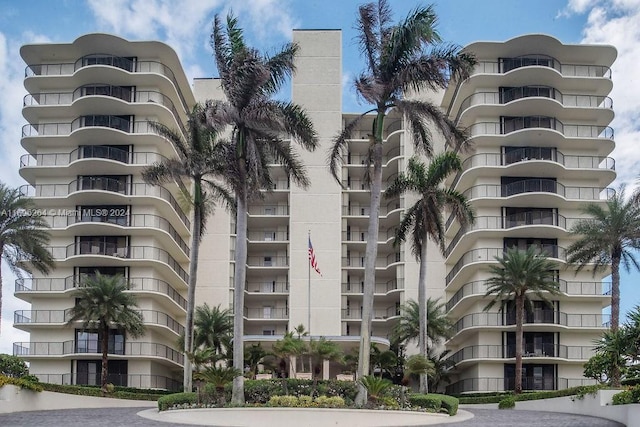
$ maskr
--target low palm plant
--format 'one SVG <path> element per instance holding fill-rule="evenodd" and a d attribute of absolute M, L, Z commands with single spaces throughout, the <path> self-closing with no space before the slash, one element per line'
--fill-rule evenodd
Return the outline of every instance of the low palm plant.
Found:
<path fill-rule="evenodd" d="M 369 402 L 375 404 L 379 402 L 383 398 L 386 391 L 392 386 L 392 382 L 384 378 L 378 377 L 372 375 L 368 375 L 360 378 L 358 382 L 366 389 Z"/>
<path fill-rule="evenodd" d="M 231 367 L 217 366 L 208 366 L 205 370 L 194 375 L 194 379 L 205 382 L 212 385 L 215 389 L 219 405 L 223 406 L 226 402 L 224 390 L 225 386 L 233 381 L 235 377 L 243 374 L 236 369 Z"/>

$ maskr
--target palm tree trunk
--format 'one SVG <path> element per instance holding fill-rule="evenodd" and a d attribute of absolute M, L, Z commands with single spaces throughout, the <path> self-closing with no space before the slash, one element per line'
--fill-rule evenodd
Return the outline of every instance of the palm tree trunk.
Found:
<path fill-rule="evenodd" d="M 194 206 L 193 223 L 190 251 L 189 285 L 187 295 L 187 304 L 184 347 L 184 354 L 183 388 L 186 393 L 192 391 L 192 364 L 188 354 L 193 354 L 193 335 L 194 321 L 195 299 L 195 289 L 197 281 L 197 270 L 198 264 L 202 214 L 201 205 L 195 200 Z M 199 197 L 195 195 L 196 199 Z"/>
<path fill-rule="evenodd" d="M 516 345 L 515 354 L 516 358 L 515 365 L 515 394 L 518 394 L 522 393 L 522 344 L 523 338 L 524 304 L 525 300 L 523 295 L 516 295 L 515 299 L 516 307 Z"/>
<path fill-rule="evenodd" d="M 244 327 L 243 312 L 244 314 L 244 293 L 246 274 L 247 250 L 247 194 L 246 187 L 242 193 L 237 195 L 236 238 L 235 261 L 234 290 L 234 327 L 233 350 L 233 367 L 241 374 L 234 378 L 232 390 L 232 403 L 240 405 L 245 403 L 244 392 L 244 378 L 242 373 L 244 372 L 244 345 L 243 341 Z M 244 162 L 240 161 L 240 167 L 242 176 L 246 176 L 244 166 Z"/>
<path fill-rule="evenodd" d="M 610 328 L 613 333 L 617 332 L 619 325 L 620 295 L 620 279 L 619 268 L 621 257 L 619 253 L 614 252 L 612 259 L 612 279 L 611 302 L 611 324 Z M 621 387 L 621 372 L 617 363 L 612 365 L 611 378 L 611 383 L 612 387 Z"/>
<path fill-rule="evenodd" d="M 426 235 L 423 240 L 420 256 L 420 263 L 418 287 L 419 322 L 419 352 L 426 360 L 428 355 L 427 342 L 428 337 L 427 336 L 427 293 L 426 289 L 427 259 L 427 246 L 428 238 Z M 422 372 L 419 376 L 419 392 L 424 394 L 428 392 L 427 374 Z"/>
<path fill-rule="evenodd" d="M 101 376 L 101 389 L 104 395 L 107 392 L 108 362 L 108 349 L 109 329 L 109 325 L 105 323 L 102 327 L 102 353 Z"/>
<path fill-rule="evenodd" d="M 375 266 L 377 257 L 380 203 L 382 182 L 382 136 L 384 121 L 384 112 L 379 112 L 376 119 L 373 151 L 372 155 L 373 165 L 373 173 L 370 191 L 371 195 L 370 204 L 370 214 L 368 226 L 368 236 L 366 245 L 362 317 L 361 328 L 361 336 L 359 352 L 358 379 L 365 376 L 369 373 L 370 357 L 371 327 L 375 285 Z M 361 405 L 367 404 L 366 389 L 358 382 L 358 393 L 356 397 L 356 404 Z"/>

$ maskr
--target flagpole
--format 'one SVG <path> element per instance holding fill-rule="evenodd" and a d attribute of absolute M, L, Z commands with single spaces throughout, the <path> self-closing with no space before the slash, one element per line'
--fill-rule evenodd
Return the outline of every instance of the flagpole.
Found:
<path fill-rule="evenodd" d="M 307 329 L 308 327 L 309 336 L 311 336 L 311 260 L 309 250 L 310 249 L 308 246 L 308 322 Z M 310 230 L 308 230 L 308 245 L 310 245 Z"/>

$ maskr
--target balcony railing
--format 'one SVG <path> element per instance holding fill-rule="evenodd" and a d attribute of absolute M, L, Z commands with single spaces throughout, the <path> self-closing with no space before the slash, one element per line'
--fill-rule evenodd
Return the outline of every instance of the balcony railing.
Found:
<path fill-rule="evenodd" d="M 13 343 L 13 355 L 22 357 L 29 356 L 61 356 L 73 354 L 102 354 L 102 343 L 98 340 L 80 340 L 78 341 L 70 340 L 62 342 L 21 342 Z M 165 345 L 156 343 L 146 342 L 125 342 L 117 348 L 109 348 L 108 354 L 115 355 L 156 357 L 166 359 L 182 365 L 184 360 L 183 353 L 177 351 Z"/>
<path fill-rule="evenodd" d="M 570 314 L 553 310 L 537 310 L 524 318 L 524 324 L 550 324 L 563 326 L 571 328 L 603 328 L 605 323 L 608 322 L 609 315 L 601 314 Z M 452 328 L 452 332 L 456 334 L 468 328 L 476 327 L 507 326 L 511 326 L 515 324 L 515 314 L 501 313 L 489 313 L 484 312 L 468 314 L 464 316 L 457 321 Z"/>
<path fill-rule="evenodd" d="M 589 346 L 569 346 L 551 343 L 535 345 L 534 343 L 524 343 L 522 355 L 526 358 L 537 357 L 553 357 L 574 360 L 587 360 L 594 354 L 593 347 Z M 515 358 L 515 345 L 475 345 L 462 348 L 447 359 L 456 364 L 466 360 L 481 359 L 494 359 Z"/>
<path fill-rule="evenodd" d="M 289 267 L 289 258 L 286 256 L 273 256 L 269 257 L 259 256 L 247 256 L 247 265 L 253 267 Z M 232 250 L 231 259 L 234 259 L 234 252 Z"/>
<path fill-rule="evenodd" d="M 44 215 L 43 218 L 53 229 L 58 228 L 64 228 L 74 224 L 89 223 L 95 223 L 112 224 L 124 227 L 147 228 L 152 228 L 164 231 L 169 234 L 174 241 L 182 250 L 189 257 L 189 247 L 182 237 L 178 233 L 168 220 L 160 216 L 149 214 L 134 214 L 122 216 L 109 216 L 110 207 L 100 208 L 86 207 L 76 215 Z"/>
<path fill-rule="evenodd" d="M 359 216 L 370 217 L 370 206 L 361 206 L 355 207 L 342 205 L 342 215 L 349 216 Z M 386 215 L 404 207 L 402 202 L 398 199 L 399 200 L 393 200 L 385 205 L 380 206 L 380 215 Z"/>
<path fill-rule="evenodd" d="M 384 294 L 398 289 L 402 289 L 403 285 L 404 279 L 393 279 L 386 282 L 378 283 L 375 284 L 374 293 L 377 294 Z M 350 283 L 342 283 L 342 294 L 362 294 L 364 291 L 364 284 L 359 282 L 354 282 Z"/>
<path fill-rule="evenodd" d="M 66 324 L 70 319 L 70 309 L 64 310 L 18 310 L 14 312 L 14 324 L 18 325 L 35 324 Z M 163 312 L 152 310 L 138 310 L 142 315 L 144 324 L 158 325 L 166 327 L 179 335 L 184 332 L 184 326 L 167 314 Z"/>
<path fill-rule="evenodd" d="M 248 240 L 255 242 L 286 242 L 289 240 L 289 236 L 288 232 L 280 231 L 249 231 L 247 234 Z"/>
<path fill-rule="evenodd" d="M 173 209 L 187 228 L 190 228 L 190 222 L 186 215 L 171 192 L 165 188 L 160 186 L 154 186 L 144 183 L 128 183 L 122 180 L 113 178 L 105 177 L 96 178 L 87 176 L 80 179 L 74 180 L 68 184 L 38 184 L 34 186 L 26 185 L 19 187 L 20 195 L 28 197 L 46 198 L 49 197 L 66 197 L 74 193 L 82 191 L 106 191 L 124 195 L 156 197 L 166 201 Z"/>
<path fill-rule="evenodd" d="M 351 242 L 366 242 L 368 238 L 368 231 L 364 230 L 362 231 L 342 231 L 342 241 Z M 390 239 L 395 238 L 395 229 L 394 227 L 386 229 L 380 229 L 378 233 L 378 242 L 384 242 Z"/>
<path fill-rule="evenodd" d="M 515 381 L 514 377 L 483 377 L 479 378 L 467 378 L 446 386 L 446 393 L 455 395 L 467 392 L 481 392 L 504 391 L 514 390 Z M 595 380 L 580 378 L 556 378 L 552 376 L 535 377 L 525 376 L 522 379 L 522 388 L 525 390 L 558 390 L 580 386 L 591 385 L 596 384 Z"/>
<path fill-rule="evenodd" d="M 367 156 L 363 154 L 357 154 L 349 152 L 348 154 L 343 156 L 343 164 L 352 166 L 354 165 L 359 166 L 366 164 Z M 383 154 L 382 160 L 382 164 L 385 165 L 391 160 L 400 156 L 402 151 L 400 147 L 396 147 Z"/>
<path fill-rule="evenodd" d="M 556 59 L 547 55 L 527 55 L 522 57 L 512 58 L 507 58 L 500 61 L 479 61 L 476 66 L 472 74 L 494 74 L 505 73 L 519 68 L 537 66 L 552 68 L 559 72 L 566 77 L 581 77 L 604 78 L 611 79 L 611 71 L 609 67 L 602 65 L 580 64 L 570 64 L 562 63 Z M 505 60 L 510 62 L 505 66 Z"/>
<path fill-rule="evenodd" d="M 395 317 L 400 316 L 400 308 L 395 306 L 391 306 L 386 308 L 374 308 L 372 314 L 372 320 L 386 320 Z M 362 320 L 362 309 L 347 308 L 349 309 L 342 309 L 342 320 Z"/>
<path fill-rule="evenodd" d="M 477 248 L 464 253 L 446 276 L 446 284 L 448 285 L 461 269 L 466 265 L 477 262 L 496 262 L 496 257 L 500 257 L 504 255 L 505 248 Z M 535 245 L 539 250 L 547 256 L 563 260 L 566 260 L 566 250 L 562 247 L 550 244 L 544 244 L 542 245 Z"/>
<path fill-rule="evenodd" d="M 256 308 L 244 307 L 244 317 L 251 319 L 280 319 L 278 320 L 288 319 L 289 313 L 287 308 L 266 308 L 264 307 Z"/>
<path fill-rule="evenodd" d="M 85 146 L 66 153 L 49 153 L 32 155 L 28 154 L 21 156 L 20 161 L 20 167 L 36 167 L 59 166 L 66 166 L 75 161 L 81 160 L 102 159 L 113 160 L 127 164 L 140 165 L 147 165 L 166 160 L 166 157 L 158 153 L 150 152 L 132 152 L 114 147 L 104 146 Z"/>
<path fill-rule="evenodd" d="M 171 391 L 181 391 L 183 384 L 182 380 L 177 380 L 167 377 L 158 375 L 136 374 L 109 374 L 107 378 L 108 383 L 135 388 L 146 389 L 163 389 Z M 94 374 L 82 374 L 78 373 L 54 374 L 39 373 L 34 375 L 42 382 L 54 384 L 71 385 L 101 385 L 101 372 Z"/>
<path fill-rule="evenodd" d="M 265 281 L 263 282 L 247 282 L 245 286 L 245 292 L 252 293 L 267 294 L 271 294 L 280 293 L 284 294 L 289 292 L 289 282 L 273 282 Z M 233 281 L 233 277 L 230 280 L 230 288 L 233 288 L 234 284 Z"/>
<path fill-rule="evenodd" d="M 582 296 L 586 295 L 595 296 L 609 295 L 611 291 L 611 282 L 591 282 L 569 281 L 560 279 L 558 282 L 558 290 L 568 295 L 578 295 Z M 486 281 L 474 281 L 465 284 L 446 302 L 446 310 L 449 311 L 462 299 L 471 295 L 484 296 L 488 290 Z"/>
<path fill-rule="evenodd" d="M 581 218 L 568 218 L 550 211 L 546 211 L 532 210 L 534 211 L 520 212 L 515 214 L 503 216 L 486 216 L 476 217 L 474 224 L 461 228 L 450 242 L 445 252 L 445 256 L 449 256 L 459 241 L 466 233 L 477 230 L 502 230 L 520 226 L 543 225 L 556 226 L 568 231 Z"/>
<path fill-rule="evenodd" d="M 189 283 L 189 275 L 171 255 L 166 251 L 157 247 L 147 246 L 130 246 L 107 242 L 78 242 L 65 246 L 55 246 L 47 248 L 54 258 L 58 262 L 69 258 L 73 256 L 84 255 L 99 255 L 125 259 L 146 260 L 152 260 L 162 262 L 171 268 L 185 283 Z"/>
<path fill-rule="evenodd" d="M 174 72 L 166 65 L 158 61 L 134 60 L 128 58 L 111 55 L 95 54 L 81 57 L 73 63 L 41 64 L 29 64 L 25 69 L 25 77 L 42 76 L 51 76 L 70 75 L 84 67 L 94 65 L 110 66 L 122 69 L 129 72 L 138 73 L 152 73 L 162 75 L 170 79 L 176 88 L 180 87 L 176 79 Z M 181 92 L 178 91 L 184 109 L 189 112 L 189 107 Z"/>
<path fill-rule="evenodd" d="M 550 129 L 558 132 L 568 138 L 591 138 L 614 139 L 614 132 L 612 128 L 608 126 L 569 124 L 564 124 L 560 121 L 554 118 L 544 117 L 523 117 L 520 122 L 511 123 L 509 126 L 505 126 L 500 122 L 484 122 L 476 123 L 466 128 L 466 132 L 472 137 L 484 135 L 505 135 L 515 131 L 526 129 Z"/>
<path fill-rule="evenodd" d="M 377 268 L 383 268 L 388 266 L 394 263 L 400 262 L 404 262 L 404 252 L 399 252 L 390 254 L 385 257 L 379 257 L 376 259 L 375 266 Z M 364 255 L 359 257 L 357 256 L 346 257 L 342 257 L 342 267 L 365 267 L 365 259 Z"/>
<path fill-rule="evenodd" d="M 70 276 L 63 278 L 18 278 L 15 282 L 15 292 L 62 292 L 82 286 L 81 279 L 76 276 Z M 179 292 L 168 283 L 162 280 L 146 277 L 132 277 L 128 279 L 128 290 L 132 291 L 155 292 L 166 295 L 181 307 L 186 310 L 186 300 Z"/>
<path fill-rule="evenodd" d="M 289 216 L 289 206 L 273 205 L 250 205 L 248 208 L 248 212 L 250 215 L 269 216 Z"/>

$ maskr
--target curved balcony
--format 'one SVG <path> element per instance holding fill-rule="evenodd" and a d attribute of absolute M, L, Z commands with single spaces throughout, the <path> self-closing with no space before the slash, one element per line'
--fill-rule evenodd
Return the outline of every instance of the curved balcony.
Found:
<path fill-rule="evenodd" d="M 606 126 L 593 125 L 565 124 L 558 120 L 552 117 L 542 116 L 528 116 L 516 118 L 505 125 L 500 122 L 482 122 L 473 124 L 465 129 L 471 138 L 486 135 L 506 135 L 517 131 L 529 129 L 548 129 L 558 132 L 568 138 L 587 138 L 614 139 L 614 133 L 613 128 Z"/>
<path fill-rule="evenodd" d="M 545 67 L 554 69 L 562 75 L 566 77 L 581 77 L 602 78 L 611 79 L 611 70 L 608 66 L 587 64 L 572 64 L 562 63 L 556 59 L 550 56 L 542 54 L 532 54 L 511 58 L 505 58 L 495 61 L 479 61 L 471 75 L 480 74 L 503 74 L 524 67 Z"/>
<path fill-rule="evenodd" d="M 154 261 L 159 262 L 167 266 L 180 278 L 187 284 L 189 281 L 189 275 L 171 255 L 166 250 L 151 246 L 132 246 L 120 245 L 108 242 L 78 242 L 65 246 L 57 246 L 49 247 L 48 249 L 56 262 L 61 262 L 76 256 L 105 256 L 113 259 L 132 260 Z"/>
<path fill-rule="evenodd" d="M 387 321 L 400 316 L 400 308 L 395 306 L 391 306 L 386 308 L 373 308 L 372 319 L 374 321 Z M 350 308 L 348 309 L 342 309 L 342 320 L 351 320 L 362 321 L 362 309 L 354 309 Z"/>
<path fill-rule="evenodd" d="M 525 314 L 524 325 L 531 325 L 529 324 L 560 326 L 568 328 L 591 328 L 600 329 L 605 328 L 609 320 L 609 315 L 599 314 L 570 314 L 558 311 L 547 309 L 549 310 L 536 310 L 532 313 Z M 497 313 L 480 312 L 482 313 L 472 313 L 464 316 L 455 323 L 451 329 L 453 335 L 457 334 L 469 328 L 482 327 L 507 327 L 515 325 L 515 312 Z"/>
<path fill-rule="evenodd" d="M 611 282 L 595 282 L 567 281 L 559 278 L 558 283 L 558 290 L 563 293 L 570 296 L 606 296 L 611 294 Z M 474 281 L 464 284 L 446 303 L 446 312 L 451 311 L 456 304 L 465 298 L 473 296 L 483 297 L 487 291 L 487 286 L 486 281 Z"/>
<path fill-rule="evenodd" d="M 121 216 L 109 216 L 109 208 L 95 208 L 85 207 L 82 212 L 77 212 L 76 215 L 43 215 L 42 217 L 50 226 L 52 230 L 63 228 L 78 224 L 101 224 L 107 226 L 113 225 L 120 227 L 131 228 L 154 229 L 166 232 L 177 245 L 184 253 L 188 257 L 190 253 L 190 249 L 188 245 L 168 220 L 161 216 L 150 214 L 133 214 Z"/>
<path fill-rule="evenodd" d="M 14 324 L 19 327 L 27 325 L 50 326 L 54 326 L 58 327 L 61 324 L 66 324 L 70 319 L 70 309 L 64 310 L 18 310 L 14 312 Z M 184 333 L 184 327 L 178 322 L 166 313 L 154 310 L 138 310 L 142 315 L 144 324 L 152 325 L 156 325 L 167 328 L 178 335 Z"/>
<path fill-rule="evenodd" d="M 521 212 L 512 215 L 498 216 L 484 216 L 476 217 L 474 223 L 465 227 L 460 228 L 445 250 L 445 256 L 448 257 L 453 251 L 463 236 L 472 231 L 485 230 L 506 230 L 518 227 L 527 226 L 549 226 L 561 228 L 566 231 L 571 229 L 581 218 L 567 218 L 562 215 L 547 211 L 531 210 L 533 211 Z"/>
<path fill-rule="evenodd" d="M 176 89 L 180 87 L 173 71 L 169 67 L 162 63 L 157 61 L 141 60 L 105 54 L 91 54 L 82 57 L 72 63 L 42 64 L 30 64 L 25 67 L 25 78 L 40 76 L 58 76 L 71 75 L 83 68 L 89 66 L 108 66 L 117 68 L 132 73 L 150 73 L 162 75 L 169 79 L 173 84 Z M 186 111 L 190 111 L 187 103 L 182 94 L 178 91 L 183 107 Z"/>
<path fill-rule="evenodd" d="M 23 357 L 64 356 L 82 354 L 102 354 L 102 343 L 98 341 L 93 341 L 81 340 L 77 342 L 73 340 L 59 342 L 19 342 L 13 343 L 13 355 Z M 179 352 L 172 348 L 162 344 L 147 342 L 127 342 L 117 348 L 109 348 L 108 353 L 111 356 L 140 356 L 165 359 L 179 365 L 183 365 L 184 359 L 183 353 Z"/>
<path fill-rule="evenodd" d="M 367 156 L 364 154 L 358 154 L 354 153 L 350 150 L 347 154 L 343 156 L 342 160 L 344 166 L 356 166 L 361 167 L 366 164 L 367 160 Z M 382 161 L 383 167 L 388 165 L 389 162 L 401 156 L 402 154 L 402 147 L 397 146 L 391 149 L 383 154 Z"/>
<path fill-rule="evenodd" d="M 504 254 L 505 248 L 478 248 L 465 252 L 452 268 L 446 277 L 446 285 L 449 285 L 455 276 L 467 265 L 480 262 L 484 263 L 489 262 L 497 262 L 495 257 L 502 257 Z M 545 254 L 546 256 L 564 261 L 566 261 L 566 249 L 557 245 L 546 244 L 541 245 L 536 245 L 541 254 Z"/>
<path fill-rule="evenodd" d="M 64 278 L 18 278 L 15 282 L 15 290 L 16 294 L 25 294 L 48 293 L 55 292 L 62 293 L 80 287 L 81 283 L 79 278 L 75 276 L 69 276 Z M 186 299 L 173 287 L 165 281 L 153 278 L 143 277 L 130 277 L 128 280 L 128 290 L 135 292 L 152 292 L 161 294 L 167 296 L 183 309 L 187 309 Z"/>
<path fill-rule="evenodd" d="M 176 392 L 183 390 L 183 384 L 182 380 L 177 380 L 167 377 L 159 375 L 143 374 L 109 374 L 107 381 L 114 384 L 142 389 L 162 389 Z M 43 373 L 33 374 L 42 382 L 53 384 L 97 385 L 101 384 L 100 371 L 96 374 L 88 375 L 89 374 L 67 373 L 62 374 L 58 373 L 52 374 Z"/>
<path fill-rule="evenodd" d="M 455 395 L 467 392 L 485 392 L 508 391 L 514 390 L 515 377 L 482 377 L 478 378 L 467 378 L 446 386 L 446 393 Z M 581 378 L 534 377 L 532 376 L 528 377 L 522 376 L 522 386 L 523 390 L 561 390 L 574 387 L 592 385 L 596 384 L 596 380 Z"/>
<path fill-rule="evenodd" d="M 345 216 L 364 217 L 369 218 L 370 214 L 370 207 L 367 202 L 366 206 L 363 205 L 356 207 L 345 205 L 342 206 L 342 215 Z M 393 200 L 385 205 L 380 205 L 380 216 L 386 216 L 395 212 L 403 208 L 402 203 L 398 200 Z"/>
<path fill-rule="evenodd" d="M 82 160 L 94 160 L 96 159 L 109 160 L 131 165 L 144 165 L 144 166 L 163 161 L 167 159 L 164 155 L 153 152 L 132 152 L 114 147 L 108 146 L 97 145 L 93 146 L 86 146 L 75 149 L 72 152 L 36 154 L 35 156 L 28 154 L 22 155 L 20 159 L 20 168 L 29 167 L 62 167 L 67 166 L 74 162 Z"/>
<path fill-rule="evenodd" d="M 558 358 L 572 360 L 588 360 L 594 353 L 592 346 L 569 346 L 557 344 L 542 344 L 536 345 L 532 343 L 524 343 L 522 354 L 523 358 Z M 447 359 L 457 365 L 462 362 L 470 360 L 483 359 L 508 359 L 515 358 L 516 345 L 475 345 L 462 348 L 456 352 Z"/>
<path fill-rule="evenodd" d="M 566 199 L 579 200 L 608 200 L 615 196 L 615 190 L 611 188 L 566 186 L 552 179 L 538 178 L 528 178 L 523 180 L 507 184 L 482 184 L 471 187 L 463 192 L 464 196 L 469 199 L 488 198 L 504 198 L 526 193 L 553 193 Z"/>
<path fill-rule="evenodd" d="M 107 177 L 86 176 L 79 179 L 74 180 L 67 184 L 36 184 L 35 186 L 25 185 L 19 187 L 20 194 L 25 197 L 46 198 L 57 198 L 66 197 L 76 193 L 90 191 L 101 191 L 128 196 L 142 196 L 153 197 L 161 199 L 168 203 L 187 229 L 190 229 L 190 222 L 175 198 L 167 188 L 160 186 L 154 186 L 144 183 L 128 183 L 124 180 Z"/>

